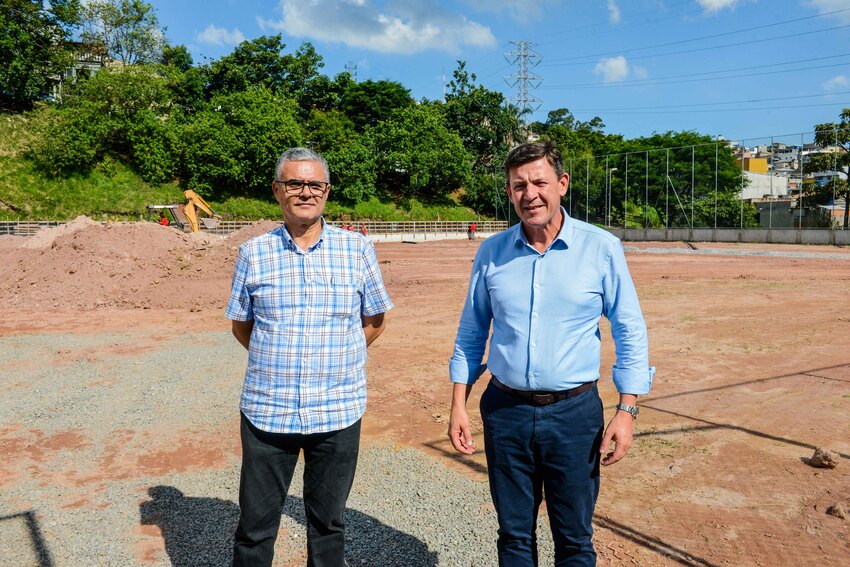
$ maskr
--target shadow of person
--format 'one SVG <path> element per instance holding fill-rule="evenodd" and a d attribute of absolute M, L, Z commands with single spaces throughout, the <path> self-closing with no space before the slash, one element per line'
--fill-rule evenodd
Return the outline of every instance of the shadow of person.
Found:
<path fill-rule="evenodd" d="M 345 556 L 346 562 L 352 567 L 433 567 L 438 565 L 438 553 L 430 550 L 425 543 L 413 536 L 385 524 L 371 516 L 350 508 L 345 509 L 345 529 L 346 533 Z M 303 498 L 291 495 L 287 497 L 283 512 L 302 526 L 306 526 Z"/>
<path fill-rule="evenodd" d="M 161 529 L 165 544 L 165 549 L 173 567 L 226 566 L 232 563 L 233 534 L 239 515 L 239 508 L 233 502 L 216 498 L 188 497 L 175 487 L 162 485 L 149 488 L 148 493 L 151 499 L 139 505 L 141 525 L 156 525 Z"/>

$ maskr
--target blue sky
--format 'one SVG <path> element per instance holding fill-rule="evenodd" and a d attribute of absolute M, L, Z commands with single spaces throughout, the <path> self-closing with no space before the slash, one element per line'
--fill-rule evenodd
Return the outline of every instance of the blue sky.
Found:
<path fill-rule="evenodd" d="M 186 44 L 197 63 L 227 55 L 240 40 L 282 32 L 288 51 L 309 40 L 325 60 L 323 72 L 332 76 L 355 64 L 357 79 L 394 80 L 404 84 L 416 98 L 442 99 L 444 86 L 460 58 L 485 86 L 515 98 L 518 91 L 504 80 L 518 71 L 504 55 L 518 50 L 515 42 L 530 41 L 540 63 L 528 70 L 542 79 L 529 93 L 542 102 L 531 118 L 544 120 L 548 110 L 567 107 L 582 121 L 600 115 L 608 132 L 634 137 L 670 130 L 690 130 L 734 140 L 776 137 L 776 141 L 799 142 L 799 133 L 812 131 L 814 124 L 836 120 L 842 108 L 850 107 L 850 0 L 455 0 L 151 0 L 172 44 Z"/>

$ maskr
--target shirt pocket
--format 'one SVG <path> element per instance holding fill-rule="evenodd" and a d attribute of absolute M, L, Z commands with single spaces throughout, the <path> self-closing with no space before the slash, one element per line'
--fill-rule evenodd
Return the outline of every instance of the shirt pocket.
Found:
<path fill-rule="evenodd" d="M 360 317 L 361 308 L 361 286 L 359 281 L 355 278 L 343 275 L 335 275 L 322 278 L 319 282 L 317 295 L 322 306 L 322 311 L 331 317 L 346 318 Z"/>

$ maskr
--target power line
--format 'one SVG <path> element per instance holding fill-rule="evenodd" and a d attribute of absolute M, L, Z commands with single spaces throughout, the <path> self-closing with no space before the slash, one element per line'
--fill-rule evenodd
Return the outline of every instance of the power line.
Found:
<path fill-rule="evenodd" d="M 569 85 L 560 85 L 541 87 L 545 89 L 580 89 L 603 88 L 626 87 L 654 86 L 697 82 L 709 80 L 716 80 L 740 78 L 745 78 L 786 73 L 800 71 L 806 71 L 836 67 L 847 66 L 847 62 L 832 64 L 791 69 L 734 75 L 722 76 L 717 76 L 679 80 L 645 79 L 604 84 L 592 83 Z M 699 73 L 698 75 L 703 75 L 706 73 Z M 710 74 L 719 73 L 717 72 L 711 72 Z"/>
<path fill-rule="evenodd" d="M 790 109 L 808 108 L 838 106 L 844 108 L 850 108 L 850 102 L 842 102 L 838 103 L 827 103 L 804 105 L 792 105 L 755 107 L 716 109 L 668 110 L 670 109 L 647 110 L 639 110 L 621 109 L 623 110 L 609 109 L 604 112 L 610 114 L 619 114 L 623 113 L 638 114 L 676 114 L 699 113 L 736 112 L 758 110 L 767 110 Z M 577 113 L 587 113 L 589 114 L 601 111 L 585 110 L 576 110 L 570 112 Z"/>
<path fill-rule="evenodd" d="M 743 33 L 802 21 L 850 11 L 850 8 L 846 8 L 816 15 L 777 22 L 732 31 L 663 43 L 608 52 L 557 59 L 551 61 L 569 61 L 581 59 L 602 57 L 610 55 L 617 55 L 637 51 L 641 51 L 663 47 L 688 43 Z M 848 27 L 847 25 L 803 33 L 816 33 L 820 31 L 826 31 Z M 787 35 L 781 37 L 796 37 Z"/>
<path fill-rule="evenodd" d="M 761 102 L 772 102 L 788 100 L 796 100 L 806 98 L 814 98 L 850 94 L 850 91 L 839 91 L 841 92 L 824 93 L 783 97 L 744 100 L 734 101 L 712 102 L 673 105 L 613 108 L 589 109 L 575 110 L 571 112 L 619 112 L 643 110 L 656 110 L 704 106 L 714 106 L 736 104 L 747 104 Z"/>
<path fill-rule="evenodd" d="M 598 34 L 618 32 L 627 29 L 644 26 L 680 17 L 702 12 L 704 10 L 700 9 L 672 14 L 666 17 L 628 25 L 613 27 Z M 573 35 L 574 32 L 610 25 L 608 21 L 576 27 L 569 28 L 569 36 L 565 38 L 565 41 L 593 36 L 595 34 Z M 623 15 L 625 19 L 652 13 L 657 13 L 659 9 L 652 9 L 639 12 L 627 13 Z M 560 31 L 536 36 L 540 39 L 555 36 L 563 36 L 565 33 Z M 679 3 L 669 5 L 665 8 L 674 8 L 683 5 L 692 3 L 692 0 L 687 0 Z M 561 42 L 554 41 L 542 43 L 539 45 L 549 45 Z"/>

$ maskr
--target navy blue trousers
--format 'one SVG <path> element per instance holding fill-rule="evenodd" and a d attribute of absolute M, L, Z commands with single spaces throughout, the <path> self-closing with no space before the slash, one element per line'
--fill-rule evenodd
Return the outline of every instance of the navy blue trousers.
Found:
<path fill-rule="evenodd" d="M 603 406 L 596 386 L 576 396 L 545 406 L 536 406 L 490 384 L 482 395 L 480 409 L 484 427 L 485 450 L 492 499 L 497 513 L 499 526 L 497 544 L 500 567 L 529 567 L 538 565 L 536 523 L 539 508 L 544 495 L 554 542 L 556 567 L 596 565 L 596 555 L 592 543 L 592 519 L 599 488 L 600 447 L 604 426 Z"/>
<path fill-rule="evenodd" d="M 304 452 L 304 502 L 307 525 L 307 565 L 311 567 L 344 567 L 344 511 L 354 478 L 359 449 L 361 420 L 340 431 L 320 434 L 278 434 L 265 432 L 256 428 L 243 414 L 241 418 L 241 436 L 243 453 L 239 494 L 240 516 L 235 536 L 233 565 L 241 567 L 266 567 L 272 564 L 275 542 L 286 497 L 300 452 Z"/>

